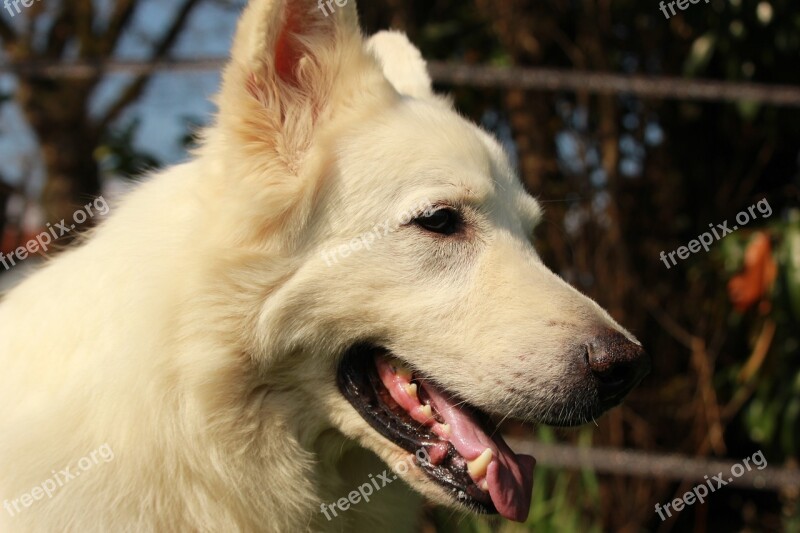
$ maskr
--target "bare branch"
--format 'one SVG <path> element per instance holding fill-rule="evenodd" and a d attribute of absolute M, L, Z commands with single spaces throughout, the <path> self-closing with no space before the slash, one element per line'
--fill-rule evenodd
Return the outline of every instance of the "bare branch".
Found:
<path fill-rule="evenodd" d="M 103 36 L 98 41 L 97 47 L 100 54 L 105 55 L 110 55 L 115 49 L 120 39 L 133 16 L 137 4 L 135 0 L 118 0 L 113 13 L 112 13 L 108 28 Z"/>
<path fill-rule="evenodd" d="M 44 55 L 49 58 L 60 59 L 67 44 L 74 35 L 75 31 L 75 20 L 72 3 L 68 2 L 64 2 L 60 6 L 52 26 L 49 32 Z M 29 37 L 33 38 L 33 32 L 31 32 Z"/>
<path fill-rule="evenodd" d="M 80 57 L 94 57 L 96 46 L 96 39 L 93 30 L 93 25 L 95 16 L 95 12 L 92 0 L 72 0 L 75 5 L 75 25 L 77 33 L 76 36 L 80 45 Z"/>
<path fill-rule="evenodd" d="M 113 121 L 130 105 L 137 99 L 151 79 L 153 73 L 146 73 L 137 77 L 126 89 L 120 97 L 110 108 L 106 115 L 99 120 L 95 126 L 98 132 L 102 132 Z M 158 61 L 164 58 L 177 40 L 185 26 L 193 10 L 201 0 L 186 0 L 178 12 L 173 22 L 155 48 L 151 60 Z"/>
<path fill-rule="evenodd" d="M 3 46 L 7 49 L 12 45 L 16 43 L 18 38 L 17 34 L 11 26 L 2 18 L 0 18 L 0 37 L 3 42 Z"/>

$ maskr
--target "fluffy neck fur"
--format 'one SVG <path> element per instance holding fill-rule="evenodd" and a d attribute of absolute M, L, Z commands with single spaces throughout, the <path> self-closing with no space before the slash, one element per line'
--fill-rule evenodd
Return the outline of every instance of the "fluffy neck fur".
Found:
<path fill-rule="evenodd" d="M 379 513 L 351 512 L 330 523 L 319 512 L 320 503 L 334 501 L 348 493 L 340 464 L 344 458 L 354 482 L 363 482 L 368 472 L 381 472 L 373 457 L 362 477 L 349 468 L 360 462 L 317 411 L 306 409 L 309 398 L 296 387 L 292 366 L 276 364 L 266 372 L 250 353 L 256 343 L 239 332 L 253 331 L 261 301 L 289 274 L 287 260 L 207 239 L 218 203 L 203 197 L 190 184 L 212 164 L 201 159 L 158 176 L 136 188 L 86 244 L 47 265 L 5 297 L 0 306 L 0 359 L 5 370 L 0 376 L 0 391 L 5 404 L 18 405 L 13 417 L 0 422 L 0 464 L 16 466 L 0 472 L 0 496 L 12 498 L 41 483 L 53 469 L 64 468 L 106 442 L 114 451 L 114 461 L 98 466 L 82 480 L 65 485 L 51 500 L 43 500 L 8 521 L 9 531 L 46 531 L 65 523 L 81 531 L 105 530 L 290 531 L 340 529 L 346 523 Z M 252 267 L 268 273 L 253 286 L 252 277 L 240 274 Z M 381 497 L 390 500 L 405 490 L 399 483 Z M 86 427 L 71 427 L 74 411 L 82 414 Z M 19 464 L 22 457 L 36 457 L 36 464 Z"/>

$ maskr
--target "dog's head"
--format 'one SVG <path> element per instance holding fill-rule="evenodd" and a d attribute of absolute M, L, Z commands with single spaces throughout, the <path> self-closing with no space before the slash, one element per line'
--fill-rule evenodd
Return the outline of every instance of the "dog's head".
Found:
<path fill-rule="evenodd" d="M 382 33 L 365 42 L 358 30 L 355 1 L 267 0 L 251 2 L 240 27 L 220 101 L 220 116 L 207 145 L 243 183 L 237 185 L 249 226 L 241 230 L 280 266 L 281 275 L 258 310 L 252 352 L 264 371 L 295 373 L 305 398 L 324 407 L 328 422 L 392 464 L 422 450 L 408 482 L 435 500 L 521 520 L 528 514 L 533 458 L 514 454 L 500 437 L 492 420 L 504 417 L 556 425 L 577 425 L 591 420 L 618 403 L 645 375 L 650 364 L 639 343 L 594 302 L 544 267 L 530 240 L 541 215 L 540 206 L 524 189 L 496 140 L 457 114 L 446 100 L 435 97 L 420 53 L 400 34 Z"/>

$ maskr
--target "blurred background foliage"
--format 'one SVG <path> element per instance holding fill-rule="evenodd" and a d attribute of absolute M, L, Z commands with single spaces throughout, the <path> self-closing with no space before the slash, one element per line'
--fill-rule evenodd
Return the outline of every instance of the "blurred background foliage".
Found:
<path fill-rule="evenodd" d="M 654 360 L 654 370 L 631 398 L 592 427 L 569 431 L 538 428 L 539 441 L 723 457 L 737 461 L 761 448 L 772 466 L 797 466 L 800 448 L 800 108 L 768 106 L 746 101 L 733 103 L 651 99 L 634 96 L 444 86 L 462 112 L 496 133 L 509 149 L 528 188 L 546 207 L 546 218 L 538 233 L 540 252 L 549 266 L 605 307 L 643 341 Z M 695 4 L 667 21 L 656 4 L 619 0 L 372 0 L 359 2 L 362 21 L 368 33 L 389 27 L 405 30 L 428 58 L 470 64 L 555 68 L 800 86 L 800 8 L 795 0 L 716 0 Z M 33 225 L 60 219 L 115 180 L 124 180 L 171 161 L 152 134 L 141 132 L 154 80 L 151 74 L 56 79 L 33 71 L 0 78 L 0 177 L 0 234 L 5 250 L 23 240 L 31 211 L 40 213 Z M 728 489 L 662 523 L 654 512 L 654 503 L 670 501 L 690 488 L 667 480 L 556 470 L 538 466 L 532 515 L 524 526 L 429 509 L 425 529 L 444 532 L 531 531 L 800 531 L 798 487 L 776 492 Z M 209 0 L 50 0 L 37 3 L 17 17 L 0 16 L 3 62 L 187 58 L 224 55 L 241 1 Z M 773 212 L 667 270 L 658 254 L 674 250 L 764 198 Z M 180 152 L 194 143 L 197 127 L 208 119 L 200 109 L 195 115 L 148 117 L 146 123 L 178 131 L 172 141 Z M 177 100 L 208 98 L 218 78 L 176 86 Z M 27 157 L 16 142 L 24 129 L 35 142 Z"/>

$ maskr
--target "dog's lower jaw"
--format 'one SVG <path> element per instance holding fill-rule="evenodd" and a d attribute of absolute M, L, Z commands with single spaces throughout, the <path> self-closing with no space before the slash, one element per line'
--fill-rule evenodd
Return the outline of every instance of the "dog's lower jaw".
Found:
<path fill-rule="evenodd" d="M 369 516 L 347 518 L 364 519 L 366 524 L 374 524 L 378 521 L 392 531 L 419 531 L 420 507 L 423 500 L 463 513 L 470 511 L 440 485 L 432 480 L 418 465 L 415 455 L 397 446 L 379 433 L 341 396 L 326 404 L 325 408 L 331 415 L 332 425 L 338 429 L 322 435 L 315 450 L 344 451 L 335 457 L 326 457 L 324 452 L 318 454 L 320 464 L 348 465 L 352 456 L 364 457 L 363 463 L 371 465 L 368 471 L 359 470 L 358 477 L 346 476 L 347 484 L 336 486 L 337 498 L 347 497 L 350 491 L 356 490 L 359 485 L 378 479 L 381 473 L 397 479 L 376 492 L 388 500 L 388 505 L 373 505 L 372 499 L 368 504 L 360 503 L 356 506 L 356 511 Z M 405 473 L 397 475 L 393 469 L 404 470 L 409 467 Z M 330 479 L 338 479 L 338 469 Z M 348 511 L 343 515 L 352 515 L 354 511 Z M 370 531 L 380 530 L 373 527 Z"/>
<path fill-rule="evenodd" d="M 385 461 L 353 440 L 346 437 L 336 430 L 331 430 L 321 433 L 314 447 L 318 461 L 319 496 L 322 501 L 311 511 L 315 514 L 313 531 L 333 532 L 350 531 L 358 533 L 384 530 L 401 533 L 418 531 L 423 497 L 400 479 L 392 479 L 394 475 Z M 350 500 L 350 494 L 366 483 L 377 483 L 380 489 L 374 491 L 366 502 L 359 496 Z M 339 504 L 341 500 L 348 508 L 343 511 Z"/>

